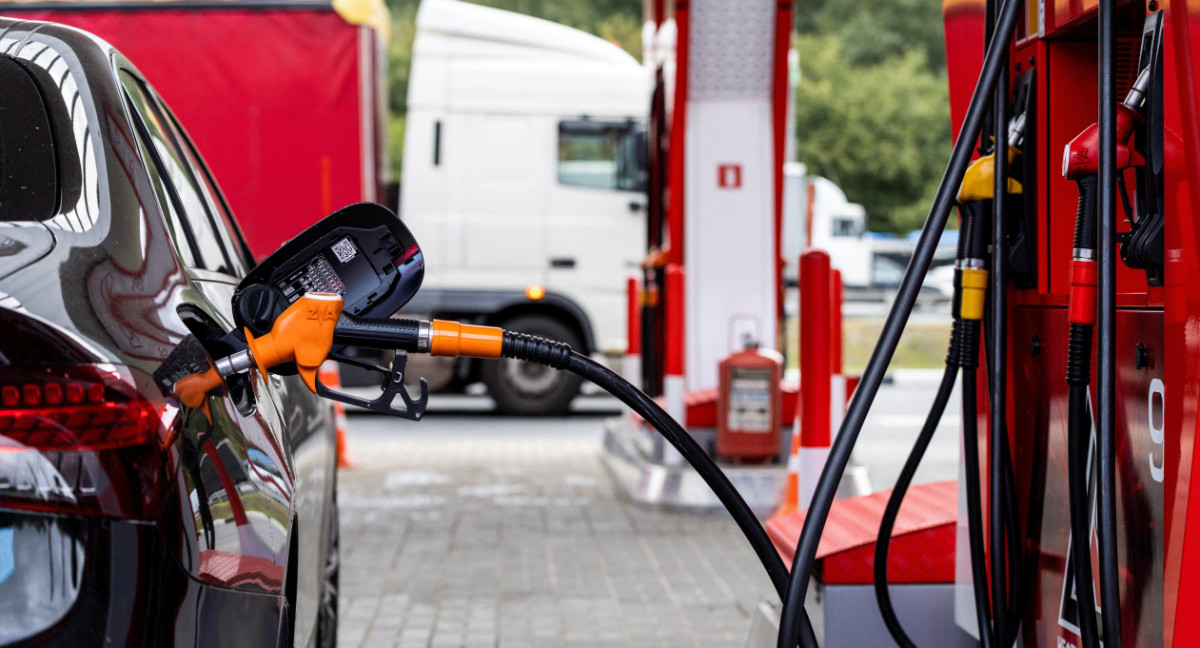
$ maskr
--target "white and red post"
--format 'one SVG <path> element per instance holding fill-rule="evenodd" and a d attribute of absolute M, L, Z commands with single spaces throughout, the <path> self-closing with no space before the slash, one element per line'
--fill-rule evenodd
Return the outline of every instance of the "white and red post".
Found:
<path fill-rule="evenodd" d="M 641 294 L 638 277 L 630 276 L 627 281 L 627 347 L 622 366 L 623 377 L 633 384 L 638 385 L 642 384 L 641 339 Z"/>
<path fill-rule="evenodd" d="M 832 381 L 834 363 L 831 352 L 833 284 L 829 255 L 825 251 L 809 248 L 800 257 L 800 325 L 801 405 L 798 409 L 798 439 L 796 458 L 799 475 L 798 506 L 804 510 L 810 503 L 821 472 L 828 457 L 831 439 Z"/>
<path fill-rule="evenodd" d="M 683 341 L 685 334 L 684 271 L 679 265 L 672 263 L 666 267 L 665 306 L 665 327 L 670 336 L 678 336 L 678 341 L 669 341 L 665 347 L 663 394 L 667 413 L 682 425 L 686 426 L 685 379 L 685 355 Z M 681 465 L 684 459 L 674 447 L 664 444 L 662 462 L 667 465 Z"/>

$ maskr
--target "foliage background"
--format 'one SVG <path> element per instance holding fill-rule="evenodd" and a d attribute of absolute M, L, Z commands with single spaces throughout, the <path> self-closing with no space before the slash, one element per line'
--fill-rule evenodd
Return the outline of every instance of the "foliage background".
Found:
<path fill-rule="evenodd" d="M 828 177 L 842 187 L 850 200 L 865 205 L 871 230 L 905 232 L 919 227 L 926 215 L 951 147 L 941 4 L 938 0 L 862 0 L 852 3 L 835 0 L 804 0 L 795 10 L 795 46 L 800 53 L 801 81 L 796 91 L 796 148 L 798 157 L 812 172 Z M 481 4 L 535 16 L 574 27 L 619 44 L 640 61 L 641 45 L 642 0 L 473 0 Z M 402 151 L 409 66 L 418 0 L 387 0 L 393 21 L 389 53 L 390 110 L 389 145 L 393 175 L 402 176 Z"/>

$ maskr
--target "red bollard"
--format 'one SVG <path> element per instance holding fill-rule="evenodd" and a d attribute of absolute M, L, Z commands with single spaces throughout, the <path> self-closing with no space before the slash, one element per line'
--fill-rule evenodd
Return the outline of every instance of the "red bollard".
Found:
<path fill-rule="evenodd" d="M 799 508 L 808 508 L 821 471 L 828 456 L 831 439 L 831 381 L 834 364 L 830 340 L 833 328 L 831 287 L 833 282 L 829 256 L 825 251 L 809 248 L 800 257 L 800 317 L 801 329 L 799 341 L 801 373 L 799 443 L 797 456 L 799 463 Z"/>
<path fill-rule="evenodd" d="M 842 311 L 843 307 L 844 287 L 841 272 L 836 269 L 832 269 L 831 314 L 831 331 L 832 373 L 836 376 L 843 373 L 843 320 Z"/>
<path fill-rule="evenodd" d="M 786 515 L 808 507 L 821 471 L 829 454 L 831 435 L 831 381 L 836 356 L 840 367 L 840 304 L 837 309 L 837 330 L 835 335 L 834 303 L 840 303 L 840 294 L 835 298 L 833 289 L 834 281 L 828 253 L 810 247 L 800 257 L 800 311 L 798 316 L 801 375 L 801 386 L 788 465 L 787 483 L 776 515 Z"/>
<path fill-rule="evenodd" d="M 640 349 L 641 337 L 641 296 L 638 277 L 630 276 L 627 281 L 627 347 L 623 362 L 622 370 L 625 379 L 636 385 L 642 383 L 641 370 L 641 353 Z"/>
<path fill-rule="evenodd" d="M 685 363 L 684 357 L 685 314 L 684 303 L 684 271 L 678 264 L 670 263 L 666 267 L 665 304 L 665 326 L 667 337 L 665 341 L 664 378 L 664 399 L 667 413 L 674 418 L 682 425 L 686 425 L 685 387 L 684 376 Z M 663 463 L 670 465 L 679 465 L 683 463 L 682 457 L 674 447 L 664 444 Z"/>
<path fill-rule="evenodd" d="M 830 340 L 832 367 L 830 410 L 831 416 L 830 427 L 831 435 L 836 435 L 844 419 L 848 398 L 846 378 L 843 373 L 843 320 L 842 313 L 844 288 L 840 271 L 833 269 L 832 274 L 830 323 L 831 321 Z"/>

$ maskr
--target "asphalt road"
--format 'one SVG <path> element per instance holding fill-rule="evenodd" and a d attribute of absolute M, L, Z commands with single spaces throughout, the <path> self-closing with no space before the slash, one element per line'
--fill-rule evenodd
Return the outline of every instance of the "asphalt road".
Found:
<path fill-rule="evenodd" d="M 424 421 L 416 423 L 364 413 L 349 416 L 349 451 L 359 468 L 339 472 L 342 537 L 342 615 L 339 645 L 348 648 L 412 646 L 743 646 L 757 602 L 772 596 L 772 587 L 730 519 L 638 509 L 619 497 L 600 460 L 604 417 L 618 413 L 616 402 L 600 396 L 577 400 L 580 413 L 568 418 L 504 418 L 491 415 L 487 397 L 435 397 Z M 861 436 L 854 458 L 869 467 L 873 487 L 890 488 L 920 427 L 939 375 L 904 374 L 883 389 Z M 958 402 L 956 396 L 919 472 L 918 483 L 956 477 Z"/>

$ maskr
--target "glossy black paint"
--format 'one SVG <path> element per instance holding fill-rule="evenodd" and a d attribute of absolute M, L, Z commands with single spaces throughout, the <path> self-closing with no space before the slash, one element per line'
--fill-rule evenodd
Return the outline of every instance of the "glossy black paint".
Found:
<path fill-rule="evenodd" d="M 106 645 L 255 647 L 276 645 L 279 635 L 280 597 L 207 586 L 190 577 L 168 551 L 157 528 L 147 523 L 0 511 L 0 526 L 12 530 L 13 549 L 20 555 L 36 559 L 19 563 L 9 582 L 18 581 L 24 593 L 41 595 L 9 601 L 16 604 L 11 614 L 0 613 L 0 640 L 11 646 L 102 646 Z M 34 632 L 12 642 L 7 641 L 29 631 Z"/>
<path fill-rule="evenodd" d="M 185 407 L 171 391 L 177 379 L 204 369 L 235 324 L 229 301 L 251 259 L 219 192 L 177 121 L 122 55 L 88 34 L 60 26 L 0 18 L 0 54 L 32 70 L 44 94 L 58 93 L 66 111 L 48 111 L 57 147 L 74 147 L 58 158 L 60 179 L 78 176 L 78 183 L 59 182 L 57 214 L 48 219 L 0 221 L 0 370 L 16 372 L 60 365 L 110 366 L 128 377 L 129 387 L 160 407 L 161 431 L 127 478 L 139 502 L 113 514 L 34 511 L 4 498 L 4 467 L 0 464 L 0 625 L 0 641 L 77 646 L 272 646 L 294 631 L 295 645 L 312 644 L 334 514 L 335 454 L 332 409 L 309 392 L 297 377 L 261 376 L 256 371 L 209 394 L 206 409 Z M 67 612 L 30 636 L 20 637 L 19 627 L 34 617 L 4 592 L 21 583 L 71 583 L 54 591 L 72 596 Z M 44 555 L 21 550 L 30 537 L 52 538 L 61 551 Z M 4 579 L 5 536 L 14 567 Z M 21 590 L 33 601 L 43 589 Z"/>

